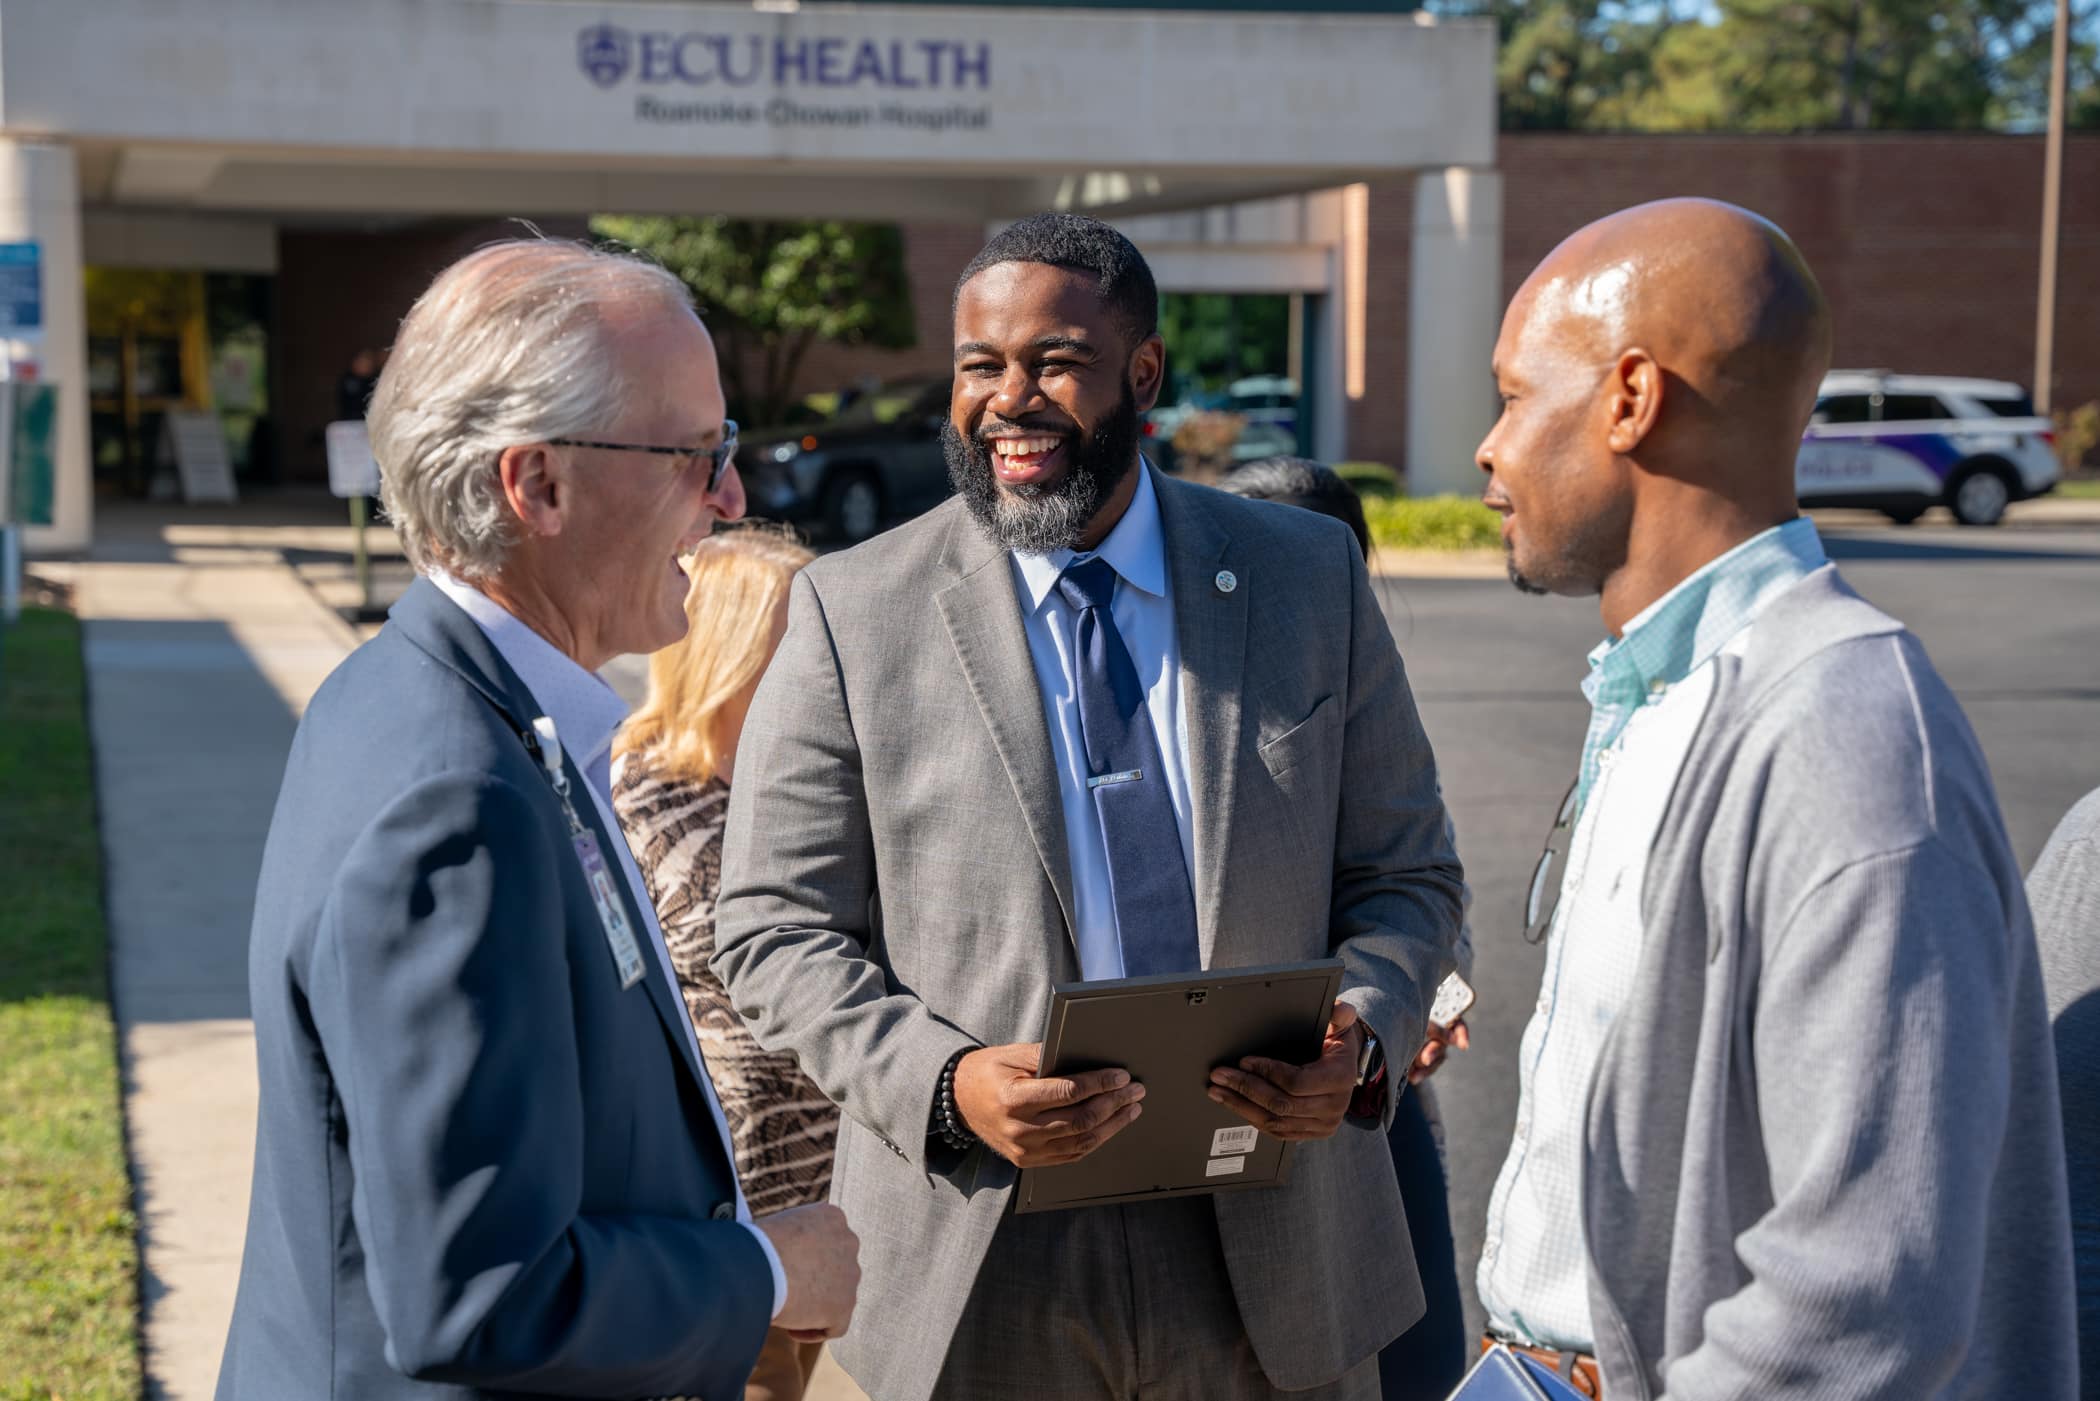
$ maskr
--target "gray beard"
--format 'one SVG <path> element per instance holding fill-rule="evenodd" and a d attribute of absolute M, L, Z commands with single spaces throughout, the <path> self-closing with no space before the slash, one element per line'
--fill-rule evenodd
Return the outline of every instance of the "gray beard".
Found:
<path fill-rule="evenodd" d="M 964 438 L 949 421 L 943 423 L 941 438 L 951 482 L 980 528 L 1006 550 L 1029 554 L 1050 554 L 1062 549 L 1076 550 L 1092 521 L 1138 463 L 1140 420 L 1132 388 L 1125 382 L 1118 408 L 1091 433 L 1073 441 L 1073 461 L 1065 476 L 1051 487 L 1002 488 L 996 479 L 990 446 L 978 440 Z"/>
<path fill-rule="evenodd" d="M 1069 475 L 1057 491 L 999 489 L 988 499 L 974 493 L 964 493 L 967 506 L 979 527 L 1005 549 L 1019 553 L 1048 555 L 1062 549 L 1076 549 L 1105 495 L 1092 473 Z"/>

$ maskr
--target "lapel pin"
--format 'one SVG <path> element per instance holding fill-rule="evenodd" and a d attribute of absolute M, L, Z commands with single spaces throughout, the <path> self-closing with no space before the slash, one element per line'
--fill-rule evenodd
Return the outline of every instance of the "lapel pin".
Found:
<path fill-rule="evenodd" d="M 1215 586 L 1220 593 L 1229 594 L 1235 591 L 1238 585 L 1237 576 L 1230 570 L 1220 570 L 1215 577 Z"/>

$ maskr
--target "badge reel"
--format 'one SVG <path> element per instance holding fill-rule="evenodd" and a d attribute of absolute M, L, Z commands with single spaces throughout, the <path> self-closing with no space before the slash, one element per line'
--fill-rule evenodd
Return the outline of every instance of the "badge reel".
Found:
<path fill-rule="evenodd" d="M 636 939 L 596 837 L 580 820 L 572 801 L 560 743 L 554 720 L 544 716 L 532 720 L 533 728 L 540 741 L 539 758 L 569 823 L 571 844 L 584 871 L 606 941 L 624 991 L 642 980 L 645 968 Z"/>

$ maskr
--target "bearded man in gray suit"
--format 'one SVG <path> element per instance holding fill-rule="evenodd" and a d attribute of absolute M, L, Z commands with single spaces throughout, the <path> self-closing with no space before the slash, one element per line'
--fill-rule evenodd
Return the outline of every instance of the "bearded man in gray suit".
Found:
<path fill-rule="evenodd" d="M 1043 214 L 1005 230 L 964 270 L 955 301 L 955 376 L 946 447 L 958 498 L 897 532 L 815 564 L 795 581 L 787 635 L 750 711 L 726 841 L 715 967 L 762 1042 L 790 1048 L 844 1111 L 833 1192 L 862 1232 L 866 1300 L 838 1358 L 879 1399 L 1376 1397 L 1376 1351 L 1420 1315 L 1422 1300 L 1381 1128 L 1391 1112 L 1380 1059 L 1403 1068 L 1421 1043 L 1430 995 L 1451 964 L 1462 882 L 1426 736 L 1354 539 L 1340 522 L 1159 476 L 1139 457 L 1138 426 L 1165 374 L 1153 278 L 1128 240 L 1090 218 Z M 1303 1142 L 1286 1187 L 1010 1216 L 1016 1169 L 1080 1159 L 1143 1113 L 1143 1088 L 1119 1070 L 1037 1079 L 1037 1044 L 1053 982 L 1329 957 L 1346 967 L 1320 1059 L 1302 1067 L 1255 1060 L 1214 1071 L 1211 1095 L 1272 1136 Z"/>

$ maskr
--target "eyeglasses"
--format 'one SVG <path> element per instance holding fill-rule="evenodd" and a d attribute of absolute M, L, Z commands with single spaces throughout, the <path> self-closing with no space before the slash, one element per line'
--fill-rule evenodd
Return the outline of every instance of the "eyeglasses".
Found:
<path fill-rule="evenodd" d="M 554 445 L 611 451 L 634 452 L 687 459 L 687 467 L 704 458 L 709 460 L 710 468 L 706 491 L 711 494 L 717 491 L 738 447 L 739 428 L 734 420 L 724 420 L 721 443 L 711 448 L 674 447 L 564 438 L 546 440 Z"/>
<path fill-rule="evenodd" d="M 1527 897 L 1525 935 L 1527 942 L 1536 945 L 1544 942 L 1550 932 L 1561 894 L 1563 873 L 1560 869 L 1570 845 L 1577 814 L 1580 778 L 1567 789 L 1534 872 Z"/>

